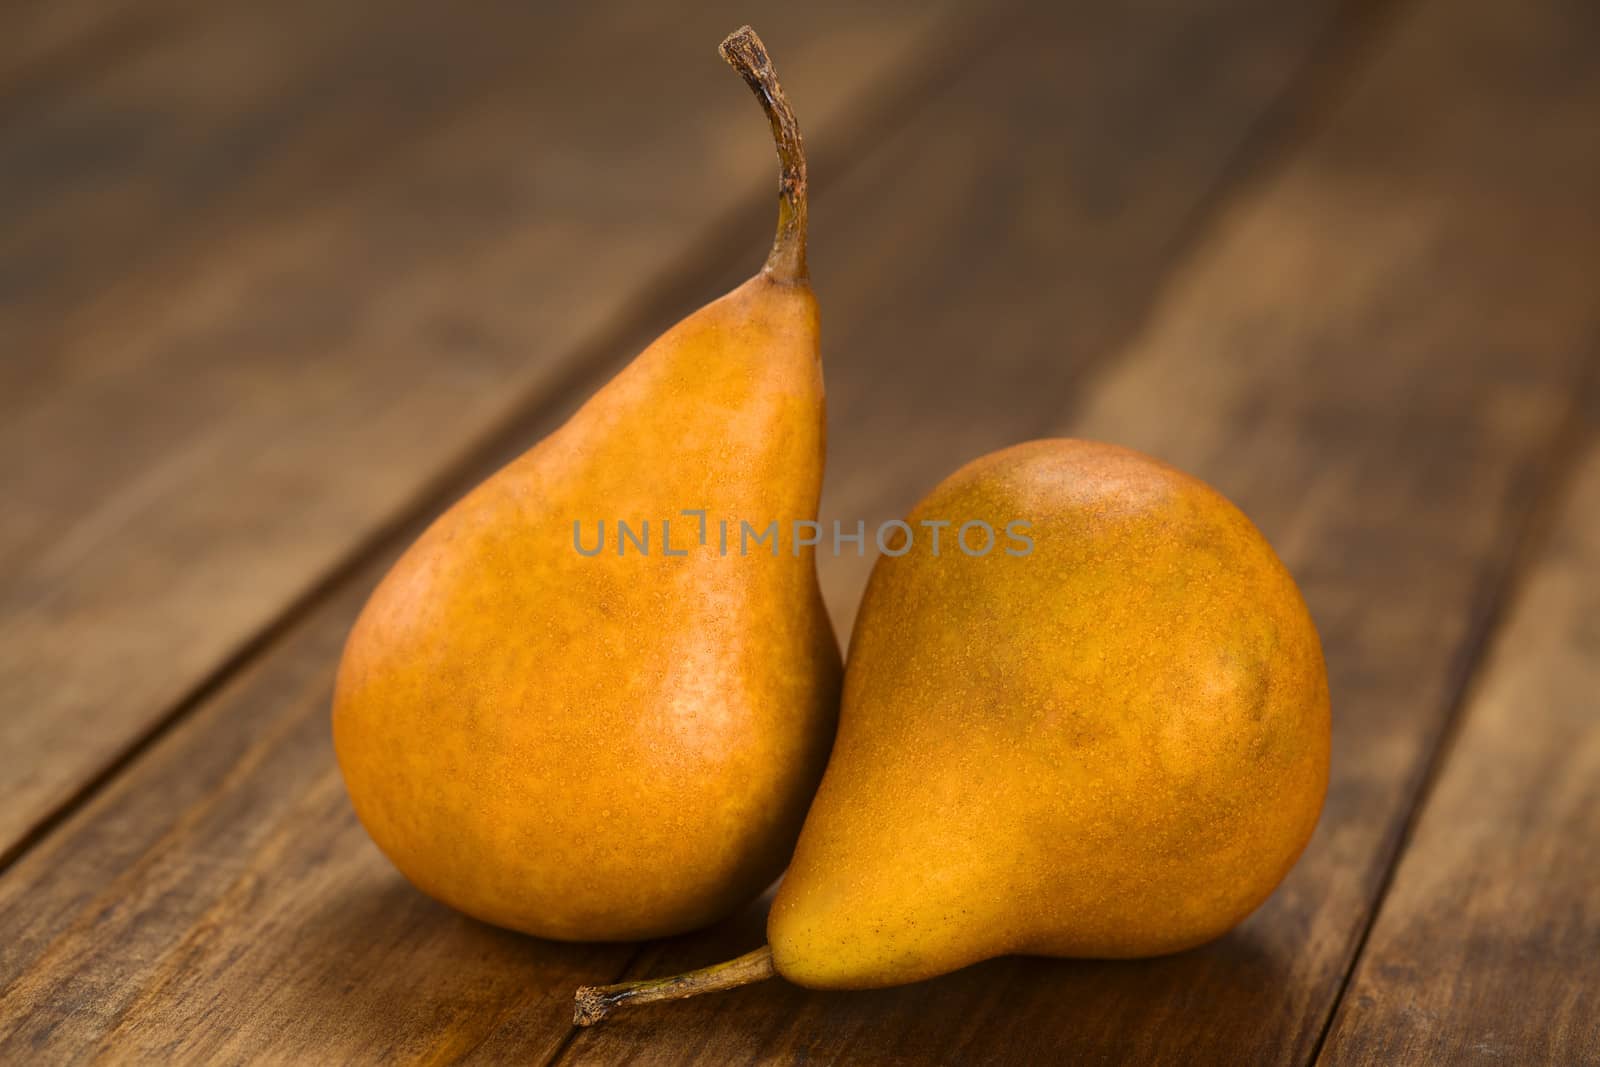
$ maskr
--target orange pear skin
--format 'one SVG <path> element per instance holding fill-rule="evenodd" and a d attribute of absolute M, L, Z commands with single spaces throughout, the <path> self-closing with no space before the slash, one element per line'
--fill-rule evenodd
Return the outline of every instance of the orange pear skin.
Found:
<path fill-rule="evenodd" d="M 768 922 L 773 968 L 797 985 L 834 989 L 892 986 L 927 979 L 994 956 L 1139 957 L 1176 952 L 1221 936 L 1258 906 L 1282 880 L 1312 835 L 1326 792 L 1330 739 L 1328 687 L 1318 636 L 1295 583 L 1256 528 L 1225 498 L 1200 481 L 1131 450 L 1082 440 L 1025 443 L 978 459 L 939 485 L 908 518 L 919 542 L 901 557 L 878 559 L 852 636 L 837 742 Z M 953 539 L 969 519 L 990 522 L 1005 547 L 970 557 Z M 951 520 L 935 559 L 921 521 Z M 1033 548 L 1025 554 L 1002 532 L 1017 519 Z M 966 540 L 976 550 L 985 539 L 975 527 Z"/>
<path fill-rule="evenodd" d="M 671 935 L 719 920 L 754 898 L 782 870 L 825 762 L 835 726 L 841 670 L 839 650 L 819 594 L 812 549 L 737 551 L 738 521 L 757 528 L 815 517 L 824 463 L 824 397 L 818 350 L 818 310 L 804 273 L 805 173 L 798 132 L 758 39 L 746 29 L 724 43 L 724 54 L 757 90 L 772 119 L 783 165 L 778 241 L 761 274 L 672 327 L 591 398 L 566 424 L 451 507 L 404 554 L 374 592 L 349 636 L 337 680 L 333 714 L 334 746 L 356 813 L 382 852 L 422 891 L 479 919 L 546 938 L 626 941 Z M 734 546 L 721 554 L 718 523 L 734 523 Z M 627 521 L 635 540 L 619 539 L 617 521 Z M 648 521 L 647 551 L 634 542 Z"/>
<path fill-rule="evenodd" d="M 898 536 L 885 536 L 853 631 L 835 747 L 767 922 L 768 944 L 729 961 L 668 977 L 578 988 L 573 1024 L 592 1027 L 616 1012 L 735 988 L 779 976 L 802 987 L 844 991 L 910 984 L 1003 955 L 1123 958 L 1175 953 L 1223 935 L 1266 899 L 1291 868 L 1315 829 L 1327 787 L 1330 742 L 1329 695 L 1320 641 L 1298 588 L 1259 531 L 1227 500 L 1201 481 L 1127 448 L 1079 440 L 1044 440 L 1000 450 L 966 465 L 934 489 L 912 512 Z"/>

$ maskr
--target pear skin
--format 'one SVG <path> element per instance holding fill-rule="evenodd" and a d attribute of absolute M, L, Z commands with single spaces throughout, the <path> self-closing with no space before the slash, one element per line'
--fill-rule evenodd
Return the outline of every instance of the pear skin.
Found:
<path fill-rule="evenodd" d="M 1229 501 L 1200 481 L 1129 449 L 1084 441 L 1052 440 L 1019 445 L 973 461 L 936 488 L 908 518 L 913 531 L 926 535 L 923 520 L 952 520 L 938 557 L 923 536 L 906 554 L 877 561 L 853 633 L 835 749 L 768 921 L 776 972 L 800 985 L 834 990 L 890 986 L 923 980 L 999 955 L 1126 958 L 1177 952 L 1219 937 L 1264 901 L 1296 861 L 1317 823 L 1326 790 L 1330 739 L 1328 688 L 1318 636 L 1297 587 L 1262 535 Z M 988 521 L 1001 542 L 985 556 L 970 555 L 951 539 L 961 522 Z M 1032 550 L 1002 531 L 1020 519 Z M 974 527 L 965 542 L 977 550 L 985 536 Z"/>
<path fill-rule="evenodd" d="M 1179 952 L 1222 935 L 1264 901 L 1298 859 L 1319 818 L 1328 780 L 1330 699 L 1319 638 L 1297 587 L 1260 532 L 1226 498 L 1191 476 L 1123 447 L 1076 440 L 1045 440 L 1008 448 L 965 465 L 922 501 L 876 563 L 853 632 L 835 746 L 767 922 L 768 945 L 730 961 L 673 977 L 578 989 L 573 1023 L 591 1026 L 622 1006 L 681 999 L 779 976 L 815 989 L 864 989 L 913 983 L 1001 955 L 1124 958 Z"/>
<path fill-rule="evenodd" d="M 757 90 L 778 134 L 782 172 L 779 237 L 761 274 L 672 327 L 591 398 L 566 424 L 449 508 L 400 559 L 371 596 L 348 639 L 337 680 L 333 719 L 335 749 L 356 813 L 378 846 L 416 887 L 463 912 L 498 925 L 558 940 L 630 940 L 670 935 L 718 921 L 755 897 L 783 869 L 826 759 L 836 718 L 841 669 L 839 650 L 819 594 L 812 549 L 719 551 L 719 521 L 756 527 L 816 516 L 824 462 L 824 395 L 818 349 L 818 309 L 804 272 L 805 172 L 798 131 L 758 39 L 747 28 L 724 43 L 724 54 Z M 635 539 L 620 538 L 617 521 L 626 521 Z"/>

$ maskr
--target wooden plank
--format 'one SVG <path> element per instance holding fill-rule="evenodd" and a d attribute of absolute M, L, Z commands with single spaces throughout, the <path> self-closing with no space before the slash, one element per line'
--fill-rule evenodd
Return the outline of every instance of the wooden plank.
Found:
<path fill-rule="evenodd" d="M 487 0 L 466 17 L 414 0 L 387 5 L 351 0 L 333 5 L 296 0 L 270 5 L 224 0 L 163 24 L 152 40 L 17 101 L 0 98 L 0 199 L 7 221 L 0 233 L 1 383 L 16 387 L 68 360 L 104 359 L 59 343 L 63 323 L 113 290 L 135 287 L 134 300 L 150 298 L 146 275 L 166 276 L 171 258 L 188 256 L 191 269 L 198 245 L 326 196 L 335 184 L 377 167 L 429 126 L 492 89 L 507 72 L 529 61 L 540 62 L 573 19 L 529 14 L 526 5 Z"/>
<path fill-rule="evenodd" d="M 546 1059 L 567 1039 L 572 987 L 621 973 L 631 948 L 567 948 L 491 932 L 437 908 L 406 887 L 362 835 L 341 792 L 323 719 L 337 649 L 357 605 L 388 559 L 380 556 L 299 622 L 246 671 L 204 702 L 0 877 L 0 1060 L 19 1051 L 60 1059 L 112 1048 L 122 1057 L 279 1060 L 364 1058 L 384 1052 L 420 1059 L 471 1051 L 485 1061 Z M 1012 50 L 951 84 L 900 134 L 874 137 L 858 171 L 834 192 L 819 165 L 813 257 L 823 297 L 829 386 L 847 405 L 835 427 L 877 398 L 901 426 L 921 394 L 898 395 L 894 378 L 906 368 L 982 378 L 967 342 L 981 335 L 962 313 L 945 240 L 923 226 L 959 207 L 984 212 L 967 225 L 991 232 L 967 272 L 1062 268 L 1064 248 L 1096 248 L 1110 261 L 1102 272 L 1068 268 L 1081 282 L 1069 303 L 1105 324 L 1087 336 L 1097 340 L 1135 320 L 1176 239 L 1304 56 L 1323 13 L 1255 1 L 1174 19 L 1157 6 L 1116 8 L 1006 26 Z M 1009 305 L 1022 322 L 1064 298 L 1046 276 Z M 688 278 L 698 299 L 754 267 L 755 255 Z M 1040 157 L 1017 153 L 1017 136 L 1059 121 L 1064 144 Z M 1092 346 L 1063 350 L 1041 336 L 1025 352 L 1035 367 L 1092 358 Z M 1008 397 L 1044 419 L 1059 406 L 1020 377 Z M 895 346 L 883 346 L 882 321 L 918 321 L 943 302 L 950 314 L 925 321 Z M 686 295 L 616 347 L 629 352 L 691 304 Z M 562 411 L 548 410 L 507 438 L 509 452 L 549 429 Z M 841 463 L 864 467 L 883 458 L 864 437 Z M 853 572 L 829 567 L 834 596 Z M 518 261 L 507 254 L 489 263 L 502 271 Z M 468 481 L 504 458 L 491 455 Z"/>
<path fill-rule="evenodd" d="M 850 246 L 818 272 L 823 298 L 870 289 L 875 301 L 833 309 L 826 327 L 848 333 L 850 366 L 830 371 L 830 463 L 822 514 L 875 524 L 902 517 L 938 481 L 974 456 L 1048 432 L 1082 382 L 1136 330 L 1165 270 L 1210 213 L 1213 201 L 1285 134 L 1365 28 L 1358 5 L 1309 0 L 1287 5 L 1237 0 L 1190 12 L 1160 0 L 1145 0 L 1115 12 L 1073 8 L 1025 28 L 1030 44 L 975 73 L 945 112 L 906 135 L 840 194 L 883 238 L 867 255 Z M 841 635 L 848 633 L 873 560 L 870 553 L 822 560 L 823 589 Z"/>
<path fill-rule="evenodd" d="M 1582 0 L 1518 5 L 1434 0 L 1408 13 L 1286 165 L 1231 206 L 1117 362 L 1081 386 L 1070 415 L 1048 429 L 1135 445 L 1208 478 L 1256 519 L 1301 581 L 1325 641 L 1334 697 L 1333 780 L 1321 829 L 1297 868 L 1271 901 L 1230 936 L 1198 952 L 1143 962 L 996 961 L 919 987 L 866 994 L 814 995 L 776 983 L 615 1018 L 569 1046 L 572 1062 L 673 1063 L 691 1046 L 708 1061 L 1026 1063 L 1306 1063 L 1318 1043 L 1492 604 L 1494 592 L 1600 326 L 1592 283 L 1600 264 L 1592 190 L 1600 186 L 1600 141 L 1589 135 L 1600 99 L 1593 19 Z M 1052 271 L 1024 261 L 1010 275 L 982 254 L 949 267 L 943 286 L 924 276 L 924 308 L 892 317 L 921 374 L 944 375 L 976 354 L 1008 370 L 1056 347 L 1050 311 L 1005 300 L 1023 286 L 1063 301 L 1115 246 L 1079 245 Z M 877 490 L 885 498 L 916 495 L 942 471 L 913 472 L 910 457 L 936 434 L 983 435 L 950 415 L 986 392 L 976 378 L 963 378 L 944 412 L 899 411 L 872 448 L 834 461 L 832 472 L 890 470 Z M 645 953 L 629 973 L 663 975 L 749 949 L 760 940 L 759 916 L 697 940 Z M 971 300 L 974 285 L 1000 314 L 975 322 L 949 309 Z M 974 403 L 971 417 L 1000 419 Z"/>
<path fill-rule="evenodd" d="M 1379 912 L 1319 1064 L 1600 1064 L 1600 629 L 1600 393 L 1591 389 L 1584 435 L 1568 489 L 1472 695 L 1465 717 Z"/>
<path fill-rule="evenodd" d="M 545 1059 L 564 1035 L 572 982 L 619 967 L 627 949 L 538 943 L 471 921 L 427 900 L 395 876 L 356 823 L 332 762 L 327 716 L 332 674 L 344 634 L 368 583 L 352 584 L 311 626 L 301 628 L 267 660 L 242 673 L 186 727 L 153 748 L 132 771 L 69 824 L 70 847 L 56 837 L 27 854 L 0 882 L 0 1060 L 7 1062 L 132 1061 L 174 1063 L 447 1062 L 468 1051 L 510 1013 L 544 1023 L 522 1046 L 525 1062 Z"/>
<path fill-rule="evenodd" d="M 928 76 L 919 59 L 959 26 L 950 6 L 903 2 L 860 13 L 716 3 L 686 16 L 643 2 L 580 9 L 540 22 L 542 9 L 511 3 L 512 21 L 470 23 L 503 41 L 463 53 L 499 56 L 507 72 L 478 103 L 421 136 L 406 139 L 403 116 L 445 78 L 402 47 L 389 67 L 346 56 L 361 73 L 299 87 L 255 118 L 300 132 L 238 135 L 277 177 L 262 189 L 240 191 L 189 239 L 37 337 L 0 372 L 0 453 L 22 459 L 0 469 L 0 706 L 0 750 L 28 755 L 0 763 L 0 857 L 4 857 L 317 583 L 531 395 L 560 382 L 610 330 L 693 247 L 733 226 L 750 270 L 768 231 L 773 159 L 758 112 L 715 54 L 715 43 L 744 17 L 759 16 L 820 152 L 851 141 L 896 79 Z M 189 179 L 215 191 L 238 176 L 225 151 L 184 163 L 167 160 L 129 197 L 147 217 L 182 197 Z M 333 183 L 315 157 L 334 170 L 381 144 L 385 158 L 361 180 Z M 611 63 L 597 70 L 590 42 L 605 39 Z M 336 108 L 320 95 L 339 87 L 358 98 Z M 76 240 L 91 241 L 99 219 L 91 214 Z M 6 268 L 31 271 L 27 256 Z"/>
<path fill-rule="evenodd" d="M 132 0 L 7 0 L 0 8 L 0 83 L 0 107 L 6 94 L 44 69 L 63 63 L 103 45 L 115 49 L 124 37 L 171 14 L 170 8 L 182 6 L 177 1 L 136 3 Z"/>

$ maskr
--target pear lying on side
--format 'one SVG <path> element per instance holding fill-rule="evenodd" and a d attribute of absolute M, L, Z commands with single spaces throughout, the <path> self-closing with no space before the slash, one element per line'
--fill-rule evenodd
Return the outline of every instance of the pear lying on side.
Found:
<path fill-rule="evenodd" d="M 406 552 L 375 591 L 349 637 L 338 677 L 333 717 L 336 752 L 357 814 L 381 850 L 423 891 L 482 920 L 554 939 L 613 940 L 661 937 L 711 923 L 753 899 L 787 861 L 832 741 L 841 672 L 839 651 L 818 591 L 812 551 L 719 553 L 718 523 L 815 517 L 823 469 L 824 433 L 817 308 L 805 267 L 806 175 L 799 131 L 759 38 L 747 27 L 725 40 L 721 52 L 753 88 L 770 117 L 782 164 L 779 233 L 765 268 L 753 279 L 677 324 L 592 397 L 565 425 L 454 505 Z"/>
<path fill-rule="evenodd" d="M 1315 829 L 1326 789 L 1330 738 L 1328 689 L 1318 637 L 1297 587 L 1258 530 L 1223 496 L 1191 477 L 1127 448 L 1056 439 L 1020 445 L 976 460 L 946 480 L 908 517 L 913 542 L 875 565 L 851 641 L 838 739 L 767 924 L 770 946 L 719 967 L 653 983 L 580 990 L 576 1021 L 587 1025 L 620 1003 L 667 999 L 777 975 L 813 989 L 860 989 L 921 981 L 995 956 L 1136 957 L 1177 952 L 1220 936 L 1258 906 L 1285 876 Z M 927 534 L 948 520 L 937 556 Z M 989 524 L 1005 548 L 991 544 L 977 520 Z"/>

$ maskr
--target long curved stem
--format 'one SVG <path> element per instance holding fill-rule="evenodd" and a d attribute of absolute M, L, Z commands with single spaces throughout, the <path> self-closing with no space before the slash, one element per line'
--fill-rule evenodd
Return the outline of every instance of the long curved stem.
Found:
<path fill-rule="evenodd" d="M 581 987 L 576 991 L 573 1021 L 575 1026 L 588 1027 L 602 1021 L 613 1011 L 622 1006 L 683 999 L 705 993 L 721 991 L 765 980 L 776 974 L 769 945 L 731 960 L 698 970 L 671 977 L 596 987 Z"/>
<path fill-rule="evenodd" d="M 720 44 L 719 53 L 743 78 L 755 94 L 770 121 L 780 163 L 778 234 L 763 271 L 775 280 L 791 284 L 806 280 L 807 172 L 802 139 L 794 113 L 779 82 L 764 44 L 748 24 L 733 32 Z"/>

